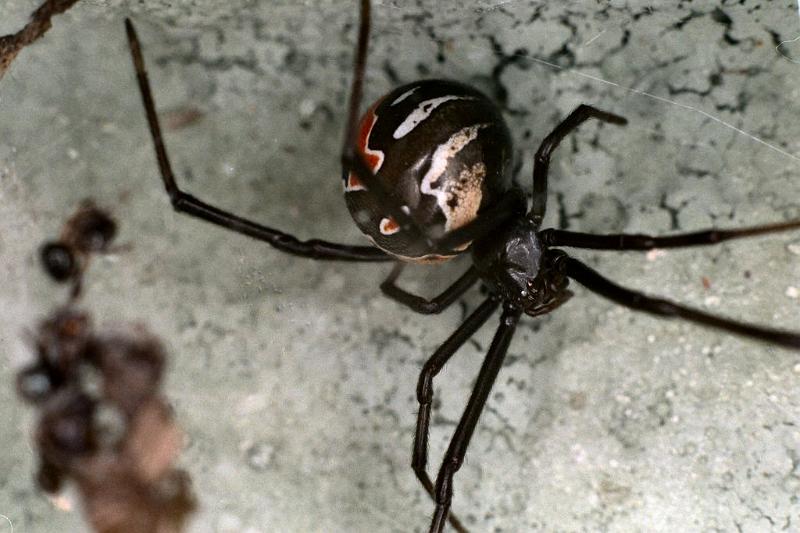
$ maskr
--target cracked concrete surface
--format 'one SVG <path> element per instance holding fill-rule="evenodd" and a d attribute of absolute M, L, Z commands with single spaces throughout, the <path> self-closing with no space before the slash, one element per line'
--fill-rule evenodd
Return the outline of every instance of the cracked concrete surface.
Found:
<path fill-rule="evenodd" d="M 440 316 L 419 317 L 380 296 L 378 286 L 389 266 L 321 264 L 300 260 L 171 212 L 161 188 L 125 44 L 122 18 L 130 14 L 138 24 L 176 173 L 188 191 L 239 213 L 308 237 L 363 243 L 343 204 L 337 161 L 354 36 L 355 1 L 257 2 L 87 0 L 56 20 L 51 33 L 20 55 L 0 85 L 0 264 L 5 282 L 0 293 L 0 420 L 4 421 L 0 459 L 0 516 L 0 532 L 82 531 L 81 519 L 36 492 L 31 479 L 30 414 L 12 395 L 13 370 L 29 358 L 23 332 L 65 295 L 45 281 L 35 264 L 35 249 L 85 195 L 114 210 L 131 251 L 99 261 L 91 268 L 86 303 L 104 323 L 144 321 L 166 341 L 173 359 L 167 390 L 189 439 L 182 463 L 192 473 L 202 506 L 192 532 L 425 531 L 432 507 L 408 468 L 415 415 L 415 385 L 422 362 L 479 301 L 477 290 Z M 800 97 L 800 18 L 795 2 L 676 2 L 667 7 L 639 1 L 557 2 L 479 0 L 398 2 L 387 0 L 375 3 L 366 100 L 375 99 L 395 85 L 431 75 L 475 84 L 502 105 L 517 144 L 520 180 L 527 184 L 534 148 L 558 121 L 582 101 L 628 117 L 626 129 L 587 123 L 555 153 L 547 224 L 576 230 L 662 233 L 800 217 L 800 122 L 795 119 Z M 457 481 L 454 509 L 474 531 L 791 531 L 800 529 L 800 355 L 682 323 L 633 314 L 577 288 L 574 300 L 550 316 L 523 321 Z M 800 329 L 800 235 L 794 233 L 693 250 L 646 254 L 576 253 L 602 272 L 630 286 L 740 319 Z M 438 381 L 430 460 L 437 465 L 497 322 L 491 321 L 461 351 Z M 410 269 L 402 283 L 419 292 L 432 295 L 464 266 Z M 9 0 L 0 5 L 0 35 L 19 29 L 37 2 Z"/>

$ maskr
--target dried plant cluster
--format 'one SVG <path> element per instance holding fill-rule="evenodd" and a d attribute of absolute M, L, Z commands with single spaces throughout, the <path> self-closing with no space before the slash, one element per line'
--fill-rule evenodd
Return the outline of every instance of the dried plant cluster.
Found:
<path fill-rule="evenodd" d="M 159 392 L 165 365 L 165 354 L 161 343 L 141 325 L 122 331 L 99 331 L 93 326 L 90 314 L 78 307 L 84 273 L 92 253 L 106 253 L 117 230 L 113 218 L 90 202 L 85 202 L 67 222 L 58 241 L 48 242 L 40 249 L 45 268 L 54 280 L 73 284 L 68 301 L 41 322 L 31 336 L 36 356 L 35 361 L 20 371 L 17 377 L 17 389 L 20 396 L 40 411 L 34 437 L 39 456 L 38 484 L 45 492 L 56 493 L 68 479 L 76 483 L 87 519 L 95 531 L 103 533 L 176 533 L 182 530 L 187 518 L 195 507 L 188 474 L 172 466 L 181 450 L 182 435 L 174 421 L 170 407 Z"/>

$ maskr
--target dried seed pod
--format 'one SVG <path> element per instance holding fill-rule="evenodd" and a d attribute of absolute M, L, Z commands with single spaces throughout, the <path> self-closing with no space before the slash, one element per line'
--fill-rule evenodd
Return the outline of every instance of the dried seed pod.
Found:
<path fill-rule="evenodd" d="M 107 253 L 117 232 L 117 224 L 108 212 L 96 206 L 92 200 L 87 199 L 82 202 L 78 209 L 64 224 L 59 239 L 46 242 L 38 251 L 45 270 L 53 280 L 62 283 L 73 282 L 73 299 L 80 294 L 83 273 L 88 266 L 92 254 Z"/>
<path fill-rule="evenodd" d="M 78 271 L 78 265 L 71 249 L 58 241 L 46 242 L 40 249 L 40 258 L 46 271 L 55 281 L 64 282 L 76 275 Z"/>
<path fill-rule="evenodd" d="M 38 329 L 35 341 L 38 355 L 41 364 L 45 365 L 57 379 L 63 380 L 77 371 L 77 366 L 85 359 L 91 343 L 91 320 L 88 314 L 72 307 L 64 307 L 57 310 L 41 323 Z"/>
<path fill-rule="evenodd" d="M 36 431 L 36 440 L 40 450 L 46 459 L 53 464 L 66 470 L 74 457 L 89 454 L 96 450 L 96 437 L 93 420 L 97 402 L 73 384 L 61 390 L 42 406 L 42 414 Z"/>
<path fill-rule="evenodd" d="M 118 406 L 129 418 L 146 399 L 157 393 L 165 363 L 165 355 L 161 343 L 155 338 L 142 331 L 136 336 L 113 334 L 100 337 L 96 345 L 96 365 L 103 377 L 104 397 Z"/>
<path fill-rule="evenodd" d="M 92 200 L 87 199 L 82 202 L 79 208 L 67 221 L 62 232 L 61 240 L 84 254 L 106 252 L 117 231 L 117 225 L 112 216 L 106 211 L 97 207 Z"/>
<path fill-rule="evenodd" d="M 18 373 L 16 379 L 16 386 L 17 392 L 24 400 L 34 404 L 39 403 L 49 398 L 56 386 L 54 382 L 54 378 L 47 366 L 38 362 L 25 368 Z"/>

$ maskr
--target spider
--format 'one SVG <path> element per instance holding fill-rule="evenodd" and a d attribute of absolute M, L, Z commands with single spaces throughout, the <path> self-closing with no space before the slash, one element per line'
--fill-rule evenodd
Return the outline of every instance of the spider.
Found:
<path fill-rule="evenodd" d="M 511 138 L 500 111 L 486 96 L 470 86 L 450 80 L 421 80 L 396 88 L 378 100 L 359 118 L 370 25 L 370 1 L 361 0 L 359 29 L 341 161 L 345 201 L 356 224 L 375 246 L 355 246 L 314 239 L 302 241 L 291 235 L 224 211 L 179 189 L 164 144 L 138 38 L 130 20 L 125 20 L 129 44 L 162 180 L 175 210 L 268 243 L 283 252 L 311 259 L 372 262 L 395 261 L 395 266 L 380 288 L 385 295 L 419 313 L 431 314 L 443 311 L 479 281 L 488 292 L 484 300 L 441 345 L 422 367 L 417 386 L 418 412 L 412 459 L 413 472 L 436 504 L 429 532 L 442 532 L 448 519 L 457 531 L 467 531 L 450 511 L 455 473 L 459 470 L 477 423 L 495 381 L 521 315 L 536 316 L 554 311 L 573 297 L 567 286 L 571 280 L 622 306 L 660 316 L 677 318 L 788 348 L 800 349 L 800 333 L 743 323 L 631 290 L 611 281 L 582 262 L 569 256 L 561 247 L 588 248 L 599 250 L 647 250 L 717 244 L 727 240 L 800 228 L 800 220 L 725 230 L 715 229 L 658 237 L 641 234 L 592 234 L 541 228 L 546 208 L 548 171 L 551 155 L 565 137 L 590 118 L 616 125 L 626 125 L 626 118 L 582 104 L 548 134 L 535 153 L 531 202 L 511 178 Z M 434 483 L 427 472 L 427 448 L 433 396 L 433 380 L 458 349 L 500 308 L 501 313 L 496 332 L 480 369 L 466 407 L 451 438 Z M 471 254 L 472 266 L 440 294 L 430 299 L 407 292 L 396 284 L 406 262 L 440 263 L 465 252 Z"/>

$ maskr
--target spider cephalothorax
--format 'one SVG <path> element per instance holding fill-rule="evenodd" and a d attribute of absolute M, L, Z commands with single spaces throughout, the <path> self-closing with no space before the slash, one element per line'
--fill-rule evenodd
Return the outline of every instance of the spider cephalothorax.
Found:
<path fill-rule="evenodd" d="M 467 530 L 450 511 L 455 472 L 460 468 L 477 422 L 501 368 L 520 315 L 542 315 L 560 306 L 573 295 L 567 288 L 570 279 L 621 305 L 664 317 L 676 317 L 790 348 L 800 349 L 800 334 L 734 321 L 623 288 L 556 247 L 634 250 L 714 244 L 724 240 L 800 228 L 800 220 L 731 230 L 711 230 L 660 237 L 627 234 L 599 235 L 540 228 L 547 203 L 547 177 L 551 154 L 566 136 L 589 118 L 620 126 L 627 122 L 623 117 L 585 105 L 579 106 L 542 140 L 534 158 L 531 202 L 512 183 L 510 172 L 511 141 L 499 109 L 480 92 L 461 83 L 441 80 L 417 81 L 394 90 L 373 104 L 359 121 L 369 30 L 369 0 L 361 0 L 361 19 L 342 157 L 345 199 L 355 223 L 377 247 L 347 245 L 314 239 L 302 241 L 277 229 L 246 220 L 193 197 L 179 189 L 166 152 L 140 48 L 131 22 L 127 22 L 129 42 L 163 182 L 174 209 L 265 242 L 282 251 L 307 258 L 329 260 L 438 262 L 471 248 L 472 266 L 439 295 L 429 300 L 405 291 L 396 284 L 404 263 L 398 262 L 380 288 L 387 296 L 420 313 L 440 313 L 480 280 L 490 294 L 441 345 L 423 366 L 416 389 L 419 406 L 412 461 L 414 472 L 436 505 L 430 533 L 441 533 L 447 520 L 461 533 Z M 427 472 L 427 441 L 433 401 L 433 380 L 459 348 L 502 306 L 501 320 L 434 483 Z"/>
<path fill-rule="evenodd" d="M 571 293 L 567 291 L 568 279 L 565 272 L 563 259 L 564 253 L 559 250 L 550 250 L 545 247 L 539 238 L 535 224 L 527 217 L 520 217 L 499 228 L 488 237 L 483 238 L 473 243 L 472 248 L 473 261 L 480 278 L 490 290 L 528 315 L 535 316 L 551 310 L 570 297 Z"/>

